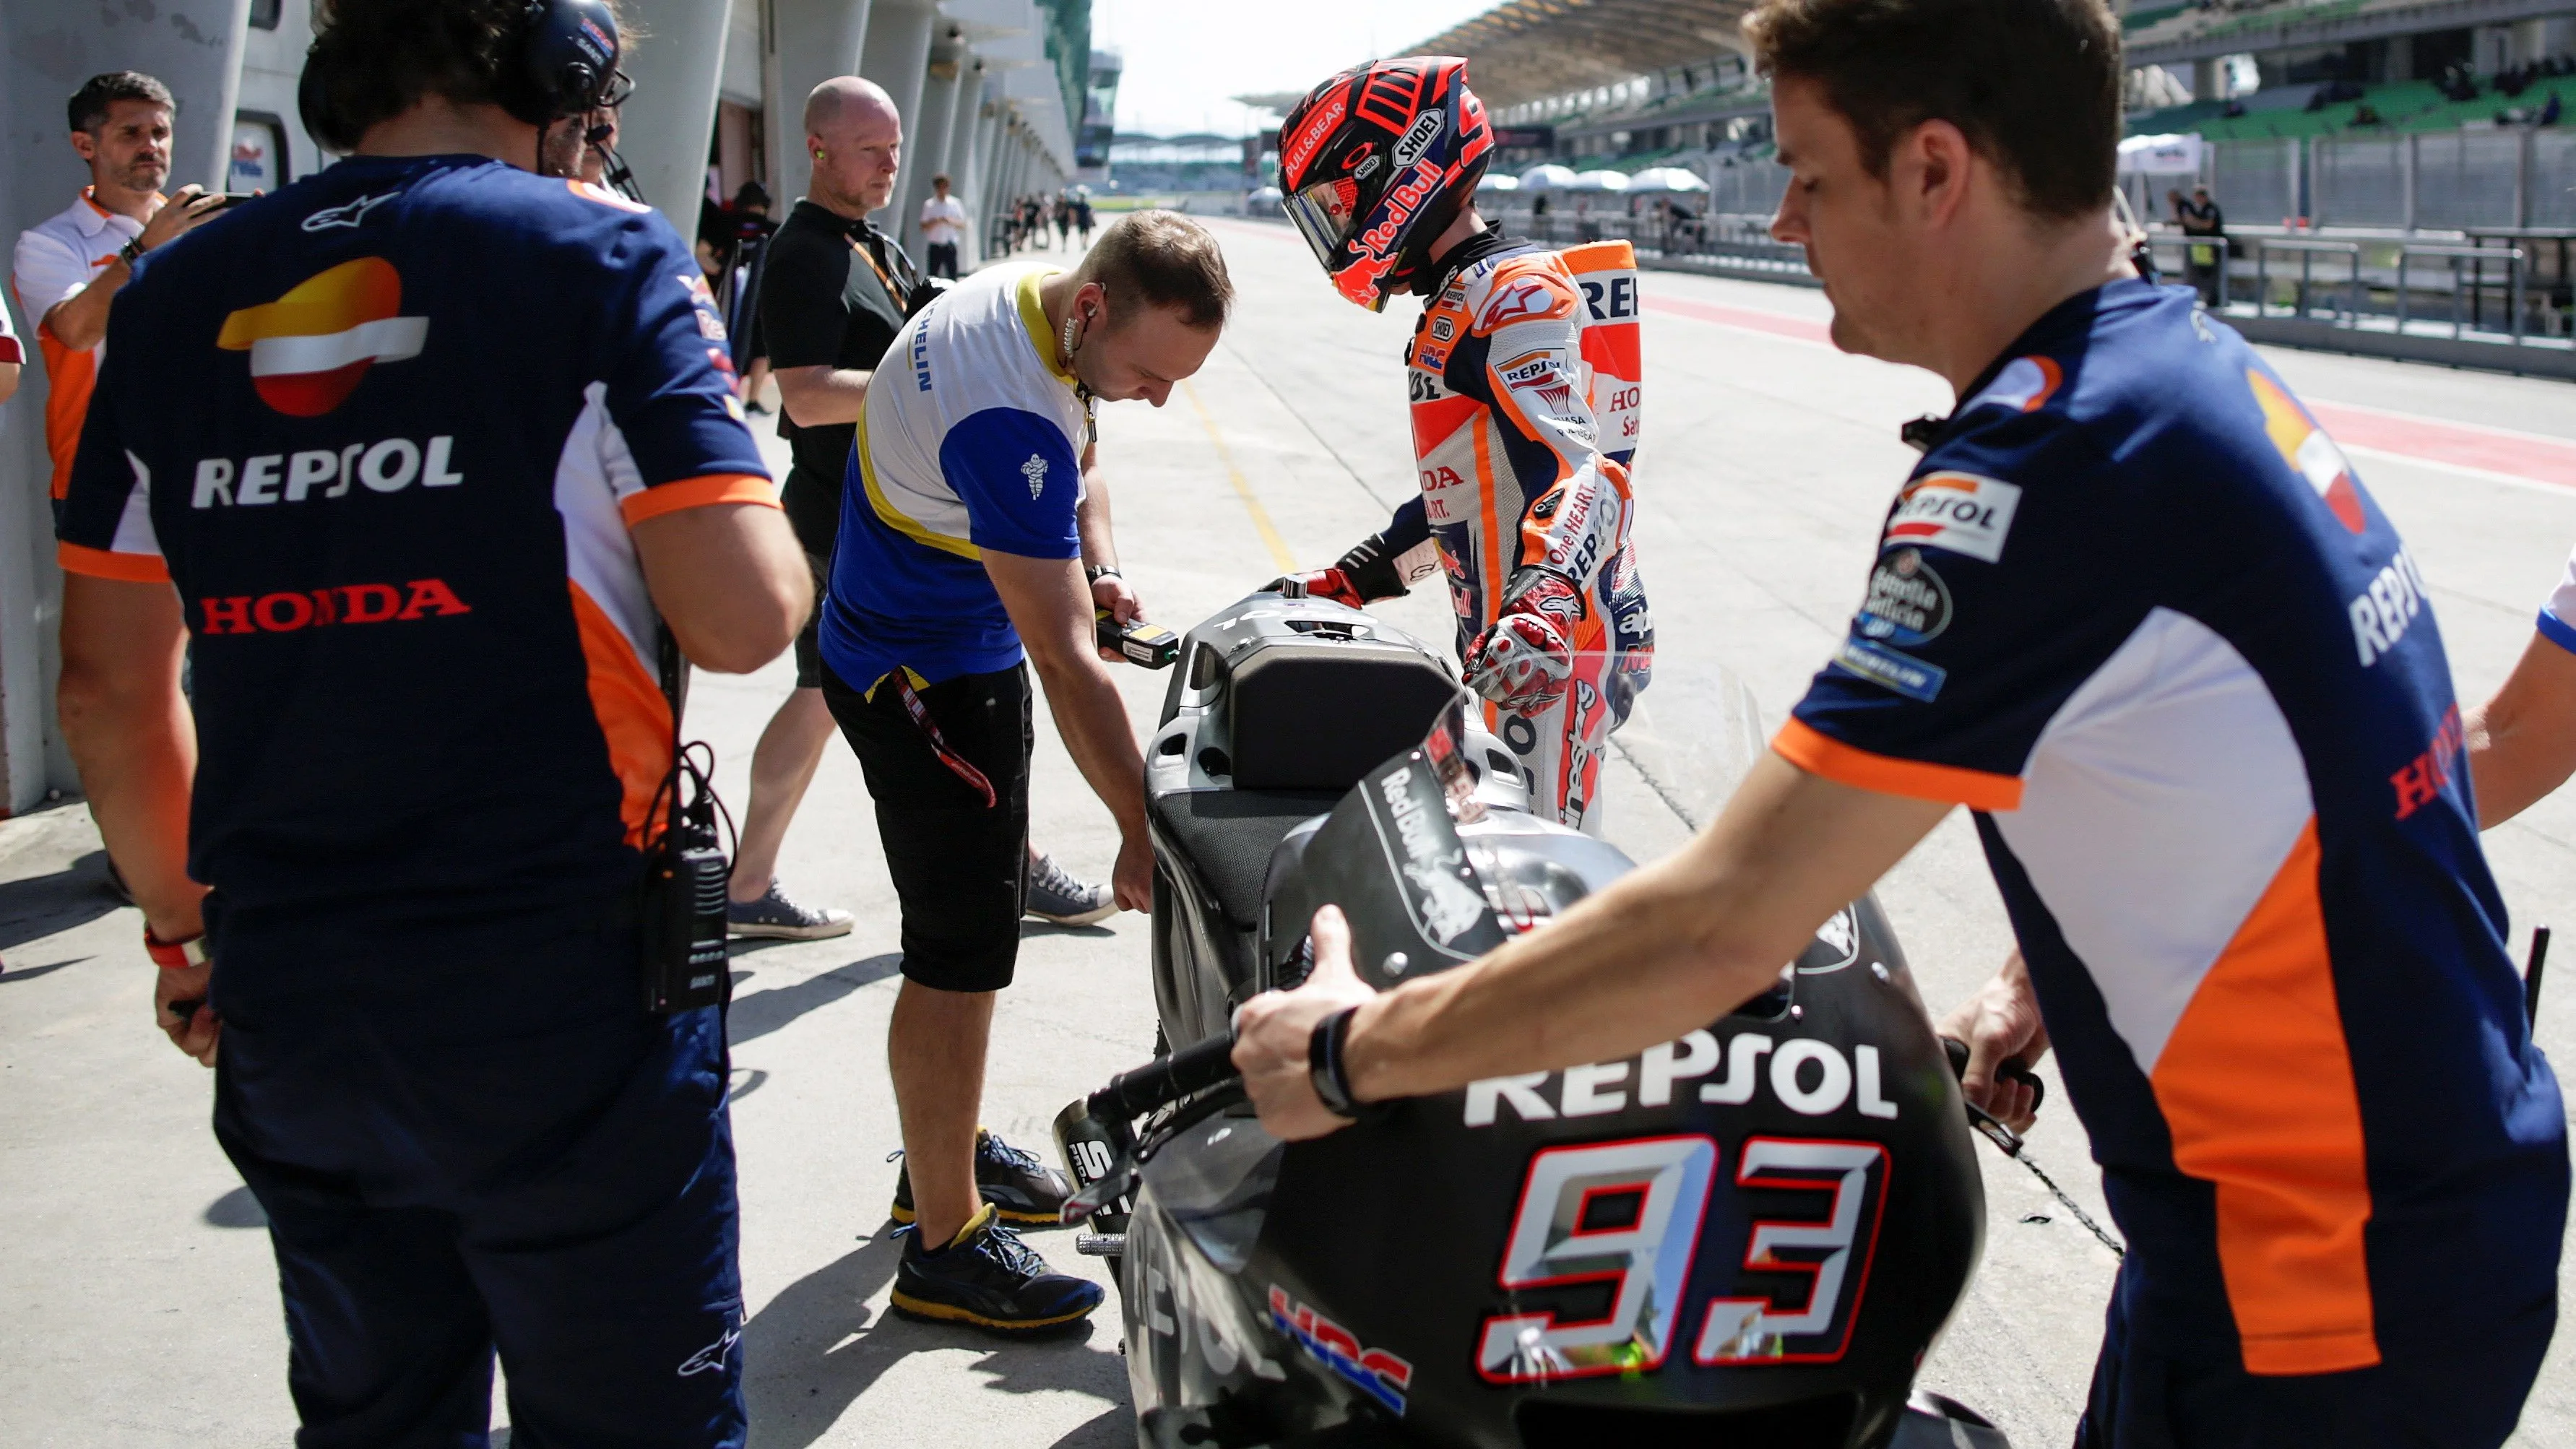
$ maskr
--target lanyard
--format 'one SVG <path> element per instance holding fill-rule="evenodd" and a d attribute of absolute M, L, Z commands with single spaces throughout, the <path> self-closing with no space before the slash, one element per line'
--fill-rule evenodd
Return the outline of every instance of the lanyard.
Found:
<path fill-rule="evenodd" d="M 851 249 L 866 260 L 898 313 L 906 311 L 909 305 L 905 289 L 899 286 L 883 263 L 876 256 L 874 247 L 867 243 L 875 237 L 874 229 L 869 226 L 866 230 L 867 241 L 858 233 L 849 233 Z"/>

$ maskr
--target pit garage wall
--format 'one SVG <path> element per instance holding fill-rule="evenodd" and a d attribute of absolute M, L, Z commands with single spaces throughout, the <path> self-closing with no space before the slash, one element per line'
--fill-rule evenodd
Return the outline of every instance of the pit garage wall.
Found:
<path fill-rule="evenodd" d="M 70 205 L 88 177 L 67 139 L 65 104 L 83 79 L 106 70 L 131 69 L 155 75 L 171 88 L 178 103 L 172 184 L 222 185 L 230 150 L 232 117 L 239 103 L 250 0 L 8 0 L 0 6 L 0 126 L 5 126 L 5 161 L 0 161 L 0 236 L 12 250 L 19 233 Z M 50 789 L 72 792 L 78 783 L 52 717 L 61 577 L 53 562 L 49 466 L 42 439 L 47 382 L 35 356 L 34 321 L 18 307 L 13 288 L 8 300 L 13 325 L 30 355 L 15 397 L 0 407 L 0 802 L 13 814 L 42 803 Z M 286 0 L 285 10 L 301 10 L 301 0 Z"/>
<path fill-rule="evenodd" d="M 880 216 L 918 254 L 917 210 L 931 172 L 950 171 L 975 217 L 969 259 L 1003 198 L 1060 185 L 1071 154 L 1069 128 L 1038 35 L 1046 16 L 1026 0 L 624 0 L 643 33 L 625 61 L 640 88 L 624 114 L 623 149 L 644 191 L 685 239 L 694 235 L 720 88 L 761 87 L 779 213 L 803 191 L 809 170 L 799 120 L 804 96 L 824 78 L 853 71 L 883 82 L 902 105 L 911 146 L 903 201 Z M 172 185 L 225 187 L 237 117 L 274 130 L 282 181 L 302 179 L 329 162 L 299 126 L 294 94 L 310 39 L 310 0 L 278 0 L 274 24 L 253 28 L 254 0 L 0 0 L 0 119 L 7 143 L 0 174 L 0 245 L 72 203 L 88 176 L 68 143 L 63 106 L 82 80 L 109 69 L 144 70 L 170 86 L 178 103 Z M 53 718 L 61 576 L 54 563 L 43 419 L 47 385 L 28 318 L 10 295 L 6 304 L 31 357 L 15 398 L 0 407 L 0 808 L 15 814 L 79 787 Z"/>

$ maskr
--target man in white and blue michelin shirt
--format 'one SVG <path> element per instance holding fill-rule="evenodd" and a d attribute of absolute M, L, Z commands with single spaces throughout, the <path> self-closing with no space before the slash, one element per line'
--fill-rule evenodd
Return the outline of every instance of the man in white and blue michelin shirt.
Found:
<path fill-rule="evenodd" d="M 1013 976 L 1025 884 L 1032 726 L 1028 664 L 1033 662 L 1067 749 L 1122 831 L 1112 885 L 1121 908 L 1149 910 L 1153 864 L 1145 817 L 1142 759 L 1122 701 L 1094 642 L 1096 605 L 1134 619 L 1138 602 L 1119 576 L 1105 497 L 1094 474 L 1092 410 L 1096 400 L 1144 399 L 1159 407 L 1216 345 L 1233 296 L 1220 248 L 1203 228 L 1173 213 L 1147 210 L 1112 226 L 1073 271 L 1010 264 L 983 269 L 910 320 L 878 369 L 854 443 L 820 635 L 824 698 L 861 762 L 902 913 L 902 985 L 889 1030 L 889 1060 L 906 1149 L 893 1215 L 912 1227 L 891 1296 L 898 1311 L 1008 1332 L 1071 1322 L 1098 1307 L 1098 1285 L 1051 1271 L 1004 1223 L 1055 1221 L 1069 1183 L 977 1126 L 993 998 Z"/>
<path fill-rule="evenodd" d="M 2492 829 L 2547 796 L 2576 772 L 2576 556 L 2571 556 L 2565 575 L 2540 608 L 2533 637 L 2511 675 L 2490 701 L 2464 715 L 2458 747 L 2464 744 L 2481 828 Z"/>

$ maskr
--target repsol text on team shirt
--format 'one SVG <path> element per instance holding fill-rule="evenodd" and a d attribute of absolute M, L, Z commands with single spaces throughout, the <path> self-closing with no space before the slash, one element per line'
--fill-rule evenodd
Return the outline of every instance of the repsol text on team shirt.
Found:
<path fill-rule="evenodd" d="M 376 493 L 394 494 L 414 485 L 433 488 L 460 485 L 465 477 L 451 466 L 454 438 L 444 434 L 428 439 L 425 446 L 405 438 L 353 443 L 337 448 L 257 455 L 238 460 L 221 457 L 200 460 L 194 469 L 191 508 L 254 506 L 343 497 L 359 484 Z"/>

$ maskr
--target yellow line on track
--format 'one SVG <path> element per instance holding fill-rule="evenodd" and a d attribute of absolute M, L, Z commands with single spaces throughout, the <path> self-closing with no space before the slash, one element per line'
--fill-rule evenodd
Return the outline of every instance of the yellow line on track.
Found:
<path fill-rule="evenodd" d="M 1233 487 L 1247 510 L 1255 528 L 1282 575 L 1296 571 L 1295 560 L 1248 480 L 1236 462 L 1217 423 L 1190 382 L 1183 379 L 1181 387 L 1204 426 Z"/>

